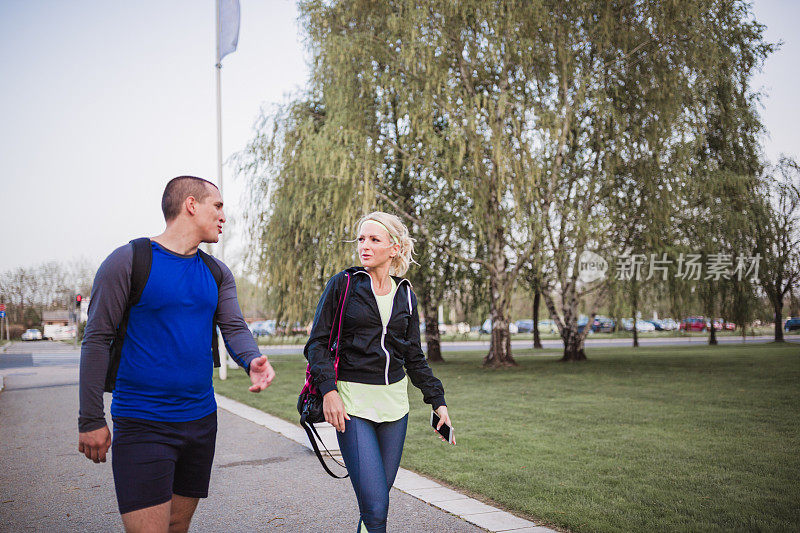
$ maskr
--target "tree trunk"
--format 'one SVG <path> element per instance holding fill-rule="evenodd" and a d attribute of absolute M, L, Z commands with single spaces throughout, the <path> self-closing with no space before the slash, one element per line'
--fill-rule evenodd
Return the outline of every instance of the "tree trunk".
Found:
<path fill-rule="evenodd" d="M 774 342 L 784 342 L 784 334 L 782 325 L 782 301 L 773 302 L 775 325 L 775 329 Z"/>
<path fill-rule="evenodd" d="M 562 338 L 564 345 L 564 351 L 561 361 L 568 362 L 574 362 L 587 360 L 584 349 L 584 341 L 585 336 L 580 335 L 578 331 L 577 318 L 573 316 L 565 325 L 564 331 L 562 333 Z M 584 327 L 589 327 L 589 323 Z"/>
<path fill-rule="evenodd" d="M 533 303 L 533 349 L 542 349 L 543 347 L 541 342 L 540 333 L 538 329 L 539 315 L 539 311 L 540 301 L 541 295 L 538 289 L 535 289 Z"/>
<path fill-rule="evenodd" d="M 501 285 L 501 281 L 496 273 L 490 271 L 490 312 L 492 323 L 490 350 L 484 359 L 483 365 L 489 367 L 518 366 L 511 353 L 510 341 L 509 322 L 506 312 L 505 300 L 502 295 Z"/>
<path fill-rule="evenodd" d="M 716 333 L 716 329 L 714 325 L 714 318 L 715 310 L 713 304 L 709 307 L 711 307 L 711 316 L 709 319 L 710 326 L 709 339 L 709 345 L 717 345 L 718 343 Z"/>
<path fill-rule="evenodd" d="M 578 306 L 578 301 L 575 292 L 575 281 L 574 278 L 565 290 L 564 321 L 561 331 L 561 335 L 564 346 L 564 352 L 561 361 L 570 362 L 583 361 L 587 359 L 584 350 L 584 341 L 593 320 L 594 313 L 584 328 L 583 334 L 579 333 L 578 328 L 578 318 L 577 314 Z M 548 299 L 546 302 L 549 308 L 553 303 Z M 551 309 L 552 316 L 554 309 Z"/>
<path fill-rule="evenodd" d="M 425 323 L 425 333 L 427 348 L 427 360 L 434 362 L 444 362 L 441 352 L 440 334 L 438 327 L 438 313 L 437 304 L 423 288 L 422 294 L 420 295 L 422 302 L 423 312 Z"/>
<path fill-rule="evenodd" d="M 709 321 L 710 325 L 709 340 L 709 345 L 717 345 L 718 343 L 716 336 L 716 330 L 714 326 L 714 315 L 716 314 L 716 310 L 714 305 L 715 297 L 714 291 L 714 286 L 713 282 L 709 281 L 709 287 L 708 302 L 707 309 L 709 310 L 710 316 Z"/>
<path fill-rule="evenodd" d="M 632 316 L 633 324 L 633 347 L 639 347 L 637 325 L 638 303 L 638 288 L 636 285 L 635 280 L 631 280 L 632 292 Z"/>

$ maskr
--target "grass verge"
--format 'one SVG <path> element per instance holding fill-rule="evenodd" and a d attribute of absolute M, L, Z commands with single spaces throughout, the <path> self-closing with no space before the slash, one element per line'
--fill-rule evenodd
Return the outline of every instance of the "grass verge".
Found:
<path fill-rule="evenodd" d="M 637 348 L 590 348 L 588 362 L 575 364 L 558 363 L 558 350 L 517 352 L 518 368 L 485 371 L 480 366 L 482 353 L 445 354 L 446 362 L 433 368 L 444 383 L 458 443 L 457 447 L 442 446 L 428 427 L 429 411 L 418 390 L 410 386 L 411 416 L 402 465 L 498 503 L 513 512 L 576 531 L 672 531 L 729 530 L 796 531 L 800 520 L 800 416 L 800 345 L 765 345 Z M 215 381 L 217 392 L 296 423 L 295 402 L 304 378 L 305 360 L 298 355 L 272 357 L 278 377 L 270 389 L 258 396 L 246 391 L 247 376 L 238 371 L 226 382 Z"/>

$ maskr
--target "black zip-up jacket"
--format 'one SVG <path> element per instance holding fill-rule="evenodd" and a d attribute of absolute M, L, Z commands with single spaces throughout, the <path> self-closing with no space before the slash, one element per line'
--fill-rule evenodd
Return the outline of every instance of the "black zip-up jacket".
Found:
<path fill-rule="evenodd" d="M 304 350 L 314 382 L 323 396 L 332 390 L 337 390 L 333 353 L 328 348 L 329 341 L 334 346 L 338 331 L 331 333 L 331 327 L 339 312 L 338 305 L 346 287 L 346 273 L 350 273 L 350 284 L 347 294 L 339 350 L 338 378 L 345 381 L 369 384 L 391 384 L 400 381 L 407 372 L 413 384 L 422 391 L 424 401 L 435 409 L 445 404 L 443 387 L 430 368 L 421 347 L 417 300 L 407 279 L 392 276 L 397 284 L 389 322 L 384 330 L 370 277 L 363 267 L 352 267 L 335 275 L 328 281 L 317 307 L 310 336 Z"/>

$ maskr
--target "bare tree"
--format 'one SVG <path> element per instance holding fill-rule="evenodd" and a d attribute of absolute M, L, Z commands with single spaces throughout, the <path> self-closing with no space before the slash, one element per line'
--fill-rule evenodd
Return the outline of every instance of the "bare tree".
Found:
<path fill-rule="evenodd" d="M 760 257 L 758 278 L 773 308 L 775 325 L 774 334 L 774 342 L 784 342 L 782 324 L 784 300 L 791 288 L 797 284 L 800 279 L 800 165 L 792 159 L 782 156 L 777 165 L 768 169 L 764 177 L 763 186 L 762 201 L 754 206 L 760 215 L 761 223 L 757 227 L 757 244 L 756 249 Z"/>

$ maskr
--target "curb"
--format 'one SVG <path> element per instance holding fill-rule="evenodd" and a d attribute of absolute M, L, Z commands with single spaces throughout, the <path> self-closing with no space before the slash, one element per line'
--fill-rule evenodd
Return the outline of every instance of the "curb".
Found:
<path fill-rule="evenodd" d="M 469 497 L 425 477 L 400 467 L 393 487 L 403 492 L 487 530 L 493 532 L 524 533 L 559 533 L 555 530 L 542 526 L 537 526 L 535 523 Z M 282 435 L 291 440 L 311 449 L 306 433 L 301 427 L 259 410 L 215 393 L 218 407 Z M 321 432 L 324 441 L 327 447 L 329 435 Z M 339 449 L 337 443 L 334 447 L 328 446 L 332 453 Z M 333 442 L 336 443 L 335 433 L 332 433 Z"/>

